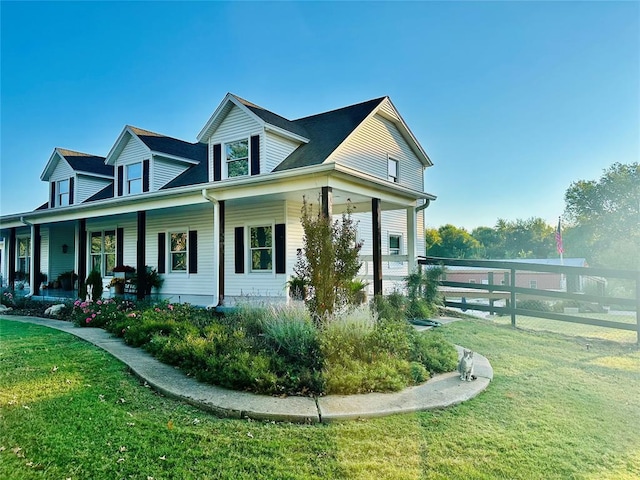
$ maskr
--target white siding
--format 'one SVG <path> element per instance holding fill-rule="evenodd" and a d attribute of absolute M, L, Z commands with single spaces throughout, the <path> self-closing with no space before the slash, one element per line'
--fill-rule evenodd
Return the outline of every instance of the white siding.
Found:
<path fill-rule="evenodd" d="M 118 193 L 118 175 L 117 170 L 119 165 L 127 165 L 141 162 L 146 159 L 150 159 L 150 151 L 139 139 L 133 136 L 129 136 L 126 144 L 119 156 L 117 158 L 115 163 L 114 180 L 114 192 Z M 150 172 L 150 177 L 153 178 L 153 171 Z M 126 188 L 123 188 L 123 192 L 126 192 Z M 124 181 L 126 182 L 126 172 Z"/>
<path fill-rule="evenodd" d="M 406 210 L 401 210 L 383 211 L 381 216 L 382 242 L 382 255 L 389 255 L 389 235 L 402 235 L 401 255 L 407 255 L 408 242 L 406 215 Z M 383 290 L 387 293 L 396 289 L 404 288 L 404 282 L 402 278 L 408 275 L 408 262 L 393 262 L 383 261 L 382 267 L 383 281 Z M 373 256 L 373 238 L 371 212 L 353 214 L 354 220 L 358 221 L 358 240 L 365 242 L 360 253 L 364 256 Z M 417 234 L 418 240 L 416 250 L 418 255 L 424 255 L 424 224 L 423 215 L 419 212 L 417 220 Z M 366 277 L 371 282 L 373 271 L 373 262 L 364 262 L 360 274 Z"/>
<path fill-rule="evenodd" d="M 367 173 L 386 180 L 388 176 L 388 155 L 399 161 L 399 184 L 418 191 L 423 191 L 423 166 L 402 136 L 395 124 L 379 115 L 376 115 L 359 127 L 355 135 L 346 142 L 339 150 L 334 158 L 335 162 Z"/>
<path fill-rule="evenodd" d="M 286 230 L 286 246 L 287 244 L 286 255 L 287 279 L 293 275 L 293 270 L 297 260 L 297 250 L 302 249 L 304 244 L 303 241 L 304 233 L 300 219 L 302 206 L 302 202 L 287 202 L 286 209 L 286 221 L 287 225 Z"/>
<path fill-rule="evenodd" d="M 209 139 L 209 170 L 213 176 L 213 145 L 218 143 L 222 144 L 232 141 L 250 137 L 251 135 L 262 134 L 263 130 L 260 124 L 253 118 L 244 112 L 235 105 L 217 129 Z M 265 152 L 264 135 L 261 135 L 261 152 Z M 224 146 L 223 148 L 223 163 L 224 165 Z M 223 164 L 223 172 L 226 169 Z M 213 177 L 208 180 L 213 181 Z"/>
<path fill-rule="evenodd" d="M 386 99 L 380 106 L 380 111 L 384 112 L 387 115 L 396 120 L 399 120 L 398 116 L 395 110 L 388 99 Z"/>
<path fill-rule="evenodd" d="M 144 161 L 142 160 L 151 158 L 149 150 L 144 143 L 135 137 L 131 136 L 120 154 L 116 160 L 116 167 L 119 165 L 125 165 Z"/>
<path fill-rule="evenodd" d="M 48 277 L 49 281 L 55 281 L 61 273 L 73 270 L 75 270 L 75 227 L 73 223 L 65 223 L 58 225 L 51 225 L 48 229 Z M 63 253 L 62 248 L 65 243 L 68 247 L 67 253 Z M 44 256 L 42 264 L 44 266 Z"/>
<path fill-rule="evenodd" d="M 186 170 L 190 166 L 186 164 L 160 158 L 154 157 L 151 168 L 153 173 L 150 187 L 151 191 L 157 191 Z"/>
<path fill-rule="evenodd" d="M 217 281 L 217 274 L 214 270 L 214 255 L 218 255 L 213 248 L 213 205 L 207 204 L 196 207 L 149 211 L 147 214 L 146 253 L 146 265 L 158 268 L 158 233 L 166 233 L 166 244 L 169 248 L 169 232 L 180 232 L 197 231 L 198 253 L 198 270 L 197 274 L 179 272 L 171 273 L 167 265 L 166 273 L 162 275 L 164 283 L 160 291 L 162 297 L 176 302 L 180 300 L 184 301 L 183 296 L 206 296 L 206 299 L 201 299 L 200 304 L 208 305 L 213 303 L 214 288 Z M 168 250 L 165 254 L 166 262 L 170 261 Z"/>
<path fill-rule="evenodd" d="M 261 151 L 266 153 L 261 154 L 261 172 L 270 172 L 274 169 L 300 145 L 300 143 L 282 137 L 267 131 L 265 135 L 266 139 L 266 148 Z"/>
<path fill-rule="evenodd" d="M 289 277 L 285 274 L 265 273 L 251 273 L 248 263 L 248 250 L 249 246 L 248 237 L 249 227 L 254 226 L 273 225 L 286 222 L 286 205 L 284 201 L 270 204 L 262 204 L 257 208 L 251 206 L 231 208 L 226 209 L 225 230 L 225 297 L 248 297 L 249 301 L 252 297 L 284 297 L 286 292 L 286 283 Z M 245 274 L 236 274 L 234 253 L 236 227 L 244 227 L 244 246 Z M 291 267 L 291 251 L 287 251 L 287 272 Z M 289 236 L 289 228 L 286 229 L 287 245 L 292 245 Z"/>
<path fill-rule="evenodd" d="M 81 203 L 95 194 L 104 188 L 109 184 L 109 180 L 92 177 L 84 175 L 78 175 L 74 188 L 74 204 Z"/>
<path fill-rule="evenodd" d="M 40 233 L 41 241 L 41 246 L 40 253 L 41 257 L 40 264 L 40 271 L 48 275 L 47 282 L 52 280 L 49 276 L 49 227 L 41 227 Z"/>
<path fill-rule="evenodd" d="M 60 159 L 57 163 L 56 167 L 52 173 L 49 181 L 54 182 L 71 178 L 76 174 L 66 160 Z"/>

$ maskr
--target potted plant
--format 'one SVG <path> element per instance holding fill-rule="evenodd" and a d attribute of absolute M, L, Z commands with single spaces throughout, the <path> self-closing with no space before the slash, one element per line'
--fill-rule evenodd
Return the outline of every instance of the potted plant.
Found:
<path fill-rule="evenodd" d="M 120 277 L 113 277 L 108 286 L 114 288 L 114 291 L 116 295 L 123 295 L 124 293 L 124 288 L 126 280 L 124 278 Z"/>
<path fill-rule="evenodd" d="M 75 282 L 78 278 L 77 274 L 73 271 L 69 271 L 63 273 L 59 275 L 58 279 L 63 290 L 69 291 L 73 289 Z"/>
<path fill-rule="evenodd" d="M 127 265 L 117 265 L 113 270 L 115 278 L 116 277 L 124 278 L 126 279 L 130 279 L 132 278 L 134 273 L 135 273 L 135 268 L 131 266 Z"/>
<path fill-rule="evenodd" d="M 36 276 L 36 284 L 40 283 L 40 288 L 45 290 L 48 286 L 47 280 L 48 278 L 47 274 L 42 272 L 39 272 Z"/>
<path fill-rule="evenodd" d="M 287 283 L 289 290 L 289 296 L 294 300 L 298 300 L 302 301 L 306 299 L 307 295 L 307 282 L 304 278 L 297 276 L 293 276 Z"/>
<path fill-rule="evenodd" d="M 354 305 L 360 305 L 366 303 L 367 299 L 367 293 L 366 288 L 369 284 L 367 282 L 360 280 L 354 280 L 349 283 L 348 288 L 349 292 L 349 296 Z"/>
<path fill-rule="evenodd" d="M 25 284 L 27 280 L 27 275 L 25 271 L 21 270 L 15 272 L 15 288 L 18 290 L 23 290 Z"/>
<path fill-rule="evenodd" d="M 158 290 L 162 287 L 164 280 L 160 275 L 155 268 L 149 266 L 145 266 L 145 294 L 150 295 L 153 288 Z M 132 278 L 131 282 L 135 284 L 137 289 L 140 289 L 140 284 L 139 277 L 136 273 Z"/>

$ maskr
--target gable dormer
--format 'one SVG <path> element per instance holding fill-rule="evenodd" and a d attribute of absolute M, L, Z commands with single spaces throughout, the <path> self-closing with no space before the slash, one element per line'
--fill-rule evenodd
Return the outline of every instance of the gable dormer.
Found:
<path fill-rule="evenodd" d="M 235 177 L 252 176 L 273 171 L 287 156 L 301 145 L 309 141 L 307 133 L 303 129 L 287 119 L 234 95 L 228 93 L 199 134 L 197 140 L 208 143 L 209 181 L 218 181 Z"/>
<path fill-rule="evenodd" d="M 135 195 L 159 190 L 190 168 L 206 161 L 206 145 L 198 143 L 194 144 L 146 130 L 131 126 L 126 126 L 106 158 L 106 163 L 115 169 L 114 196 L 124 196 Z"/>
<path fill-rule="evenodd" d="M 107 186 L 113 181 L 113 168 L 106 165 L 104 157 L 74 151 L 60 148 L 55 148 L 41 176 L 41 180 L 49 182 L 49 197 L 48 208 L 62 207 L 81 203 Z"/>

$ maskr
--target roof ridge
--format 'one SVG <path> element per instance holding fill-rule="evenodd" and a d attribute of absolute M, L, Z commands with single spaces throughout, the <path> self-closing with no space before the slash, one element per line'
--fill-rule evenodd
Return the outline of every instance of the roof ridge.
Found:
<path fill-rule="evenodd" d="M 158 137 L 165 138 L 182 142 L 191 145 L 196 145 L 203 142 L 191 142 L 175 137 L 160 133 L 148 130 L 138 127 L 131 125 L 125 125 L 130 129 L 137 135 L 148 135 Z"/>
<path fill-rule="evenodd" d="M 298 118 L 291 121 L 296 122 L 301 120 L 305 120 L 311 118 L 320 116 L 356 107 L 361 106 L 368 103 L 380 103 L 389 96 L 384 96 L 372 99 L 371 99 L 357 103 L 346 106 L 307 116 Z"/>
<path fill-rule="evenodd" d="M 56 147 L 55 149 L 63 156 L 86 156 L 100 158 L 106 158 L 99 155 L 83 152 L 68 149 L 60 147 Z"/>

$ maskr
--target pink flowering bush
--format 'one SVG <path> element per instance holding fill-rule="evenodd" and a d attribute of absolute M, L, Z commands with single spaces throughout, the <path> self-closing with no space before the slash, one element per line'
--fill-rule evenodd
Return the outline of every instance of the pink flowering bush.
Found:
<path fill-rule="evenodd" d="M 111 299 L 106 299 L 93 302 L 78 300 L 73 303 L 72 319 L 75 324 L 82 327 L 95 327 L 104 328 L 111 324 L 116 323 L 125 318 L 134 306 L 133 302 Z"/>
<path fill-rule="evenodd" d="M 2 296 L 0 296 L 0 303 L 8 307 L 14 307 L 16 306 L 13 294 L 9 291 L 2 292 Z"/>

